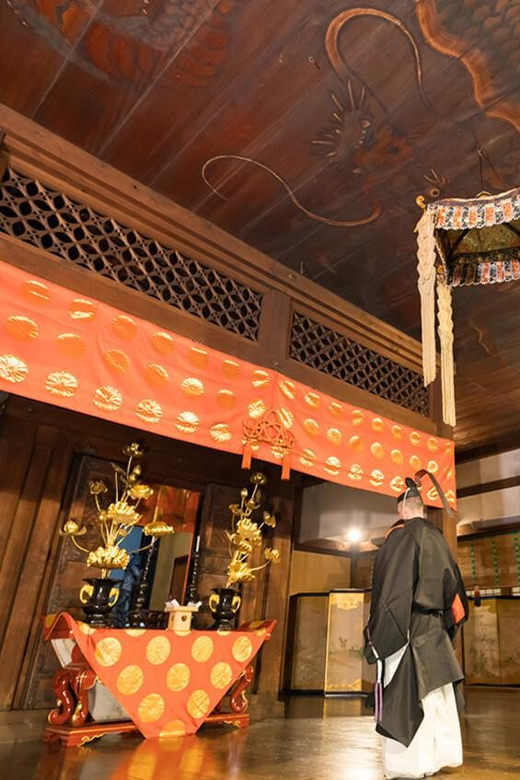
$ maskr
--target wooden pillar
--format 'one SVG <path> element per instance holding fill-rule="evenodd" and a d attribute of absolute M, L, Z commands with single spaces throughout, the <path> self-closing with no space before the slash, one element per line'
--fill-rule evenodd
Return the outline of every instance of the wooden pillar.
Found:
<path fill-rule="evenodd" d="M 457 533 L 456 529 L 457 519 L 456 513 L 450 516 L 444 509 L 435 509 L 428 512 L 429 519 L 437 525 L 442 531 L 455 559 L 457 559 Z M 442 409 L 441 380 L 439 375 L 430 389 L 430 414 L 436 423 L 437 429 L 437 434 L 442 437 L 453 440 L 453 428 L 444 423 L 442 417 Z"/>
<path fill-rule="evenodd" d="M 275 543 L 280 552 L 281 564 L 268 566 L 264 596 L 264 603 L 261 608 L 266 618 L 276 618 L 278 622 L 271 639 L 264 647 L 262 652 L 260 673 L 257 686 L 257 693 L 275 699 L 282 685 L 283 669 L 284 639 L 288 607 L 292 528 L 294 507 L 294 486 L 290 483 L 281 483 L 278 497 L 275 501 L 274 511 L 278 521 L 275 538 Z"/>
<path fill-rule="evenodd" d="M 270 356 L 271 367 L 275 369 L 279 368 L 289 355 L 291 333 L 292 311 L 292 300 L 288 295 L 277 290 L 270 290 L 264 294 L 259 333 L 259 343 L 265 353 Z"/>

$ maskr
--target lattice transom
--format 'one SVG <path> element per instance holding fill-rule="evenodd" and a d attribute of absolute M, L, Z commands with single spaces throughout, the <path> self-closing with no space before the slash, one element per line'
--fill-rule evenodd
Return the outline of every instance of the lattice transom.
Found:
<path fill-rule="evenodd" d="M 305 315 L 296 311 L 293 316 L 290 351 L 290 357 L 299 362 L 414 411 L 424 415 L 428 415 L 428 391 L 423 385 L 421 376 L 410 369 L 395 362 L 313 320 Z"/>
<path fill-rule="evenodd" d="M 4 176 L 0 190 L 0 230 L 94 272 L 251 340 L 257 340 L 262 302 L 261 293 L 141 234 L 135 230 L 122 225 L 114 219 L 97 213 L 89 206 L 83 205 L 27 176 L 8 168 Z"/>

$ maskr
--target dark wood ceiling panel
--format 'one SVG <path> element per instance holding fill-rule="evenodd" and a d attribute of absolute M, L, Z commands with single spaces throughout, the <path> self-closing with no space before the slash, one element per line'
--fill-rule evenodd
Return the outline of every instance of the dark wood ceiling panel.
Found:
<path fill-rule="evenodd" d="M 211 39 L 213 27 L 218 23 L 224 26 L 217 46 L 218 60 L 205 73 L 204 80 L 199 83 L 170 72 L 173 68 L 165 72 L 137 109 L 134 115 L 107 144 L 102 155 L 118 167 L 155 186 L 157 178 L 162 178 L 168 183 L 176 179 L 169 166 L 183 160 L 186 147 L 199 143 L 214 133 L 214 123 L 229 103 L 245 105 L 253 121 L 256 115 L 249 98 L 251 86 L 264 78 L 264 72 L 271 62 L 278 61 L 291 38 L 300 36 L 302 27 L 309 23 L 307 10 L 299 0 L 285 0 L 282 14 L 279 0 L 265 0 L 261 5 L 243 0 L 234 0 L 223 15 L 218 6 L 201 31 L 190 60 L 202 63 L 215 46 Z M 142 128 L 146 127 L 146 142 L 138 160 L 132 152 L 136 143 L 142 144 Z"/>
<path fill-rule="evenodd" d="M 209 211 L 216 209 L 223 216 L 227 209 L 234 214 L 235 223 L 240 224 L 243 220 L 241 209 L 246 204 L 241 196 L 235 194 L 235 186 L 247 187 L 249 179 L 259 168 L 253 163 L 245 163 L 232 159 L 211 161 L 222 155 L 242 156 L 272 162 L 268 149 L 272 149 L 273 155 L 280 155 L 280 139 L 285 138 L 298 108 L 288 101 L 285 92 L 268 99 L 273 85 L 262 80 L 255 85 L 255 109 L 242 103 L 227 104 L 226 110 L 215 117 L 207 133 L 194 144 L 189 145 L 173 167 L 161 177 L 157 187 L 162 191 L 174 189 L 179 193 L 177 199 L 189 208 L 202 211 L 207 206 Z M 306 141 L 294 137 L 284 148 L 284 158 L 287 164 L 297 166 L 297 177 L 307 176 Z M 321 88 L 324 78 L 307 64 L 308 73 L 301 76 L 302 86 L 310 93 Z M 269 200 L 281 190 L 274 176 L 262 174 L 262 190 L 267 190 Z M 222 188 L 222 196 L 232 199 L 224 200 L 213 192 L 210 186 L 203 181 L 202 174 L 205 164 L 208 182 L 217 189 Z M 321 161 L 316 157 L 311 161 L 316 167 Z M 231 190 L 225 183 L 232 178 Z M 182 175 L 190 171 L 191 177 Z M 236 173 L 238 168 L 243 175 Z"/>
<path fill-rule="evenodd" d="M 167 72 L 170 89 L 196 79 L 195 65 L 190 72 L 186 72 L 188 51 L 222 0 L 197 0 L 189 4 L 177 3 L 169 9 L 151 5 L 147 14 L 143 15 L 146 5 L 130 0 L 104 0 L 100 9 L 91 17 L 89 25 L 76 45 L 75 60 L 65 67 L 34 118 L 39 122 L 93 153 L 99 155 L 124 124 L 131 120 L 157 81 Z M 133 123 L 138 130 L 137 147 L 141 150 L 147 143 L 146 125 Z M 168 113 L 168 101 L 164 102 L 164 93 L 160 105 Z M 133 158 L 141 159 L 132 144 Z M 70 108 L 67 112 L 59 111 L 64 104 Z"/>
<path fill-rule="evenodd" d="M 498 0 L 380 0 L 376 7 L 349 0 L 145 0 L 14 0 L 1 4 L 0 99 L 275 258 L 416 337 L 420 334 L 414 227 L 420 214 L 416 197 L 471 196 L 483 189 L 497 192 L 520 184 L 520 85 L 518 81 L 520 4 Z M 520 285 L 507 285 L 454 291 L 457 372 L 458 441 L 465 446 L 499 437 L 520 423 Z"/>
<path fill-rule="evenodd" d="M 494 286 L 456 289 L 452 298 L 455 318 L 457 377 L 457 436 L 461 445 L 469 446 L 476 441 L 493 441 L 503 432 L 520 427 L 520 288 L 515 283 Z"/>
<path fill-rule="evenodd" d="M 2 44 L 0 48 L 0 93 L 2 102 L 32 118 L 39 105 L 66 62 L 67 57 L 72 56 L 73 46 L 62 40 L 60 35 L 49 23 L 45 16 L 40 15 L 32 3 L 2 2 L 0 6 L 0 28 Z M 78 38 L 88 21 L 88 16 L 78 8 L 74 22 L 69 16 L 71 37 Z M 55 42 L 54 46 L 49 43 L 50 38 Z"/>

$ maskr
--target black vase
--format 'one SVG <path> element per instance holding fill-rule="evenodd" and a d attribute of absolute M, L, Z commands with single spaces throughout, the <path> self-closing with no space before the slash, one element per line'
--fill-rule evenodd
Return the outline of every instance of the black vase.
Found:
<path fill-rule="evenodd" d="M 83 605 L 83 611 L 85 615 L 85 622 L 92 626 L 99 627 L 105 627 L 110 625 L 109 615 L 119 596 L 119 588 L 120 580 L 100 577 L 101 578 L 85 578 L 84 581 L 88 584 L 83 586 L 80 592 L 80 599 Z"/>
<path fill-rule="evenodd" d="M 211 630 L 233 630 L 235 626 L 235 618 L 241 602 L 241 597 L 233 588 L 219 588 L 213 590 L 209 600 L 209 608 L 215 620 Z"/>

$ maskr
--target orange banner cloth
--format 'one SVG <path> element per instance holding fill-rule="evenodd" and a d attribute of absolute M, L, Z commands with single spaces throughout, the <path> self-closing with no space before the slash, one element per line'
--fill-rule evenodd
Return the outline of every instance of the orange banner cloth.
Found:
<path fill-rule="evenodd" d="M 274 409 L 278 419 L 296 439 L 288 455 L 275 446 L 252 442 L 252 456 L 280 463 L 303 472 L 353 487 L 395 496 L 404 489 L 403 478 L 423 468 L 434 471 L 451 504 L 455 506 L 454 443 L 422 432 L 317 392 L 274 371 L 241 361 L 121 312 L 95 299 L 81 297 L 67 289 L 39 279 L 8 263 L 0 263 L 1 284 L 0 289 L 0 389 L 120 423 L 237 454 L 244 452 L 244 419 L 258 420 Z M 442 506 L 435 488 L 426 487 L 425 500 L 431 505 Z"/>
<path fill-rule="evenodd" d="M 44 627 L 44 640 L 63 636 L 67 631 L 75 640 L 85 658 L 100 680 L 123 706 L 145 738 L 165 738 L 194 734 L 257 654 L 265 640 L 269 638 L 277 621 L 251 623 L 234 632 L 191 631 L 181 634 L 167 630 L 93 628 L 86 624 L 75 620 L 67 613 L 46 616 Z"/>

